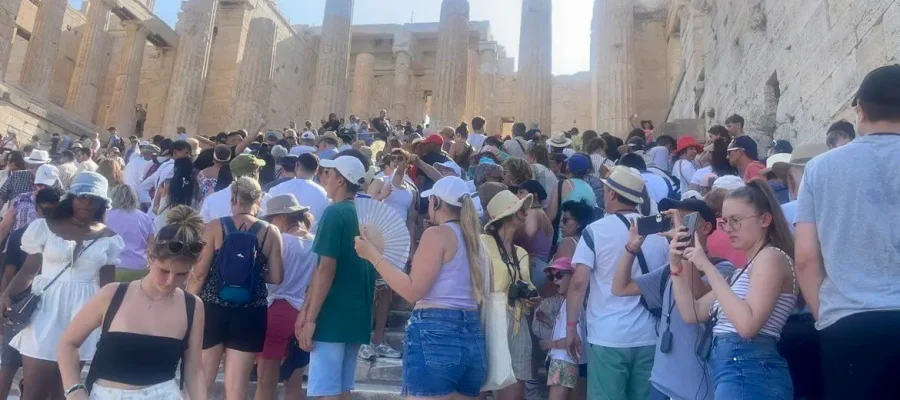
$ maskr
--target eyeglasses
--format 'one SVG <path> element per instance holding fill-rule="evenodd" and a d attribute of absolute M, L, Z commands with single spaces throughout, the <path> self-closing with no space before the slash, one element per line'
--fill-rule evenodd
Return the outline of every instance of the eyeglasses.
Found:
<path fill-rule="evenodd" d="M 726 218 L 721 221 L 717 224 L 718 228 L 724 231 L 736 231 L 741 229 L 742 221 L 752 218 L 759 217 L 760 214 L 743 217 L 736 217 Z"/>
<path fill-rule="evenodd" d="M 171 240 L 173 241 L 163 241 L 157 242 L 157 246 L 164 247 L 172 254 L 179 254 L 184 253 L 192 255 L 199 255 L 203 250 L 205 243 L 201 241 L 186 243 L 179 241 Z"/>
<path fill-rule="evenodd" d="M 548 280 L 553 281 L 557 280 L 561 280 L 564 277 L 569 274 L 569 272 L 559 271 L 558 271 L 554 273 L 552 272 L 548 273 Z"/>

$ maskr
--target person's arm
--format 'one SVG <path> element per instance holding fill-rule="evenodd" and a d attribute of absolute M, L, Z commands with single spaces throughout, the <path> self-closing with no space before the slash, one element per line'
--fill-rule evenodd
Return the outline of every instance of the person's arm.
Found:
<path fill-rule="evenodd" d="M 540 228 L 540 222 L 541 220 L 540 215 L 536 214 L 537 213 L 530 210 L 529 211 L 526 217 L 525 229 L 525 233 L 527 237 L 534 237 L 537 235 Z"/>
<path fill-rule="evenodd" d="M 203 303 L 198 297 L 194 296 L 195 302 L 193 321 L 191 332 L 188 342 L 188 347 L 184 353 L 185 383 L 186 390 L 190 399 L 207 399 L 207 387 L 203 369 L 201 353 L 202 353 L 203 338 L 205 319 L 205 313 Z"/>
<path fill-rule="evenodd" d="M 4 268 L 2 276 L 2 280 L 0 280 L 0 292 L 3 292 L 8 286 L 10 282 L 15 275 L 17 271 L 16 265 L 8 264 Z"/>
<path fill-rule="evenodd" d="M 7 211 L 3 218 L 0 222 L 0 243 L 3 243 L 7 238 L 16 219 L 15 215 L 15 211 L 14 207 L 10 207 Z"/>
<path fill-rule="evenodd" d="M 20 293 L 26 289 L 40 270 L 42 261 L 42 256 L 39 252 L 38 254 L 29 254 L 26 259 L 24 264 L 21 270 L 13 276 L 2 295 L 0 301 L 5 302 L 0 304 L 0 312 L 5 312 L 6 308 L 11 304 L 10 297 Z"/>
<path fill-rule="evenodd" d="M 548 216 L 555 225 L 561 225 L 561 221 L 556 220 L 556 218 L 559 213 L 558 205 L 559 201 L 559 195 L 558 190 L 559 186 L 558 184 L 553 186 L 552 192 L 549 200 L 549 204 L 546 210 Z"/>
<path fill-rule="evenodd" d="M 436 181 L 442 178 L 444 176 L 439 172 L 433 166 L 429 165 L 419 158 L 417 162 L 417 165 L 421 172 L 428 176 L 432 180 Z"/>
<path fill-rule="evenodd" d="M 384 182 L 378 179 L 373 179 L 369 185 L 368 189 L 365 193 L 374 199 L 379 200 L 378 196 L 383 188 Z"/>
<path fill-rule="evenodd" d="M 336 258 L 320 255 L 319 262 L 308 287 L 308 292 L 304 304 L 306 307 L 305 313 L 298 315 L 298 319 L 295 323 L 295 334 L 301 348 L 307 351 L 312 350 L 312 337 L 315 331 L 316 321 L 322 306 L 332 285 L 336 272 Z M 305 318 L 300 319 L 301 316 Z"/>
<path fill-rule="evenodd" d="M 213 148 L 216 146 L 216 142 L 213 141 L 201 135 L 195 135 L 194 138 L 199 141 L 198 142 L 200 147 L 204 149 L 208 149 Z"/>
<path fill-rule="evenodd" d="M 280 230 L 274 225 L 270 224 L 267 229 L 269 229 L 267 242 L 268 250 L 266 251 L 267 261 L 266 283 L 277 285 L 282 283 L 284 276 L 284 265 L 282 253 L 283 244 Z"/>
<path fill-rule="evenodd" d="M 798 284 L 805 300 L 815 318 L 819 319 L 819 292 L 825 276 L 824 265 L 821 249 L 821 245 L 818 239 L 817 228 L 814 223 L 801 222 L 796 224 L 795 252 L 796 260 L 796 272 Z"/>
<path fill-rule="evenodd" d="M 412 239 L 410 243 L 410 254 L 415 254 L 417 250 L 418 246 L 418 242 L 416 239 L 418 211 L 415 209 L 415 205 L 411 204 L 407 212 L 406 225 Z M 413 201 L 414 203 L 418 200 L 414 197 Z"/>
<path fill-rule="evenodd" d="M 578 263 L 575 271 L 570 281 L 569 287 L 566 297 L 566 311 L 567 315 L 566 328 L 566 346 L 569 354 L 577 363 L 582 356 L 583 352 L 581 346 L 581 340 L 577 330 L 577 324 L 579 320 L 584 302 L 586 293 L 588 286 L 591 272 L 591 268 L 584 264 Z"/>
<path fill-rule="evenodd" d="M 691 289 L 691 281 L 696 278 L 692 275 L 699 275 L 699 271 L 689 262 L 682 262 L 683 269 L 676 276 L 676 271 L 671 271 L 672 290 L 672 294 L 679 312 L 686 324 L 703 323 L 711 319 L 709 311 L 716 299 L 716 295 L 714 291 L 710 291 L 699 299 L 695 299 Z M 724 280 L 719 272 L 717 271 L 718 277 Z"/>
<path fill-rule="evenodd" d="M 214 258 L 216 233 L 222 230 L 219 220 L 214 220 L 206 224 L 204 235 L 204 240 L 205 244 L 202 251 L 199 259 L 193 268 L 186 287 L 188 292 L 195 295 L 199 294 L 205 282 Z"/>
<path fill-rule="evenodd" d="M 66 327 L 57 345 L 58 364 L 64 390 L 69 388 L 81 382 L 81 364 L 79 349 L 89 335 L 102 325 L 105 312 L 108 308 L 119 285 L 110 285 L 100 289 L 78 312 L 75 317 Z M 79 390 L 68 398 L 85 399 L 89 398 L 87 390 Z"/>
<path fill-rule="evenodd" d="M 570 257 L 574 254 L 575 248 L 575 243 L 571 240 L 565 240 L 569 238 L 563 238 L 558 245 L 556 253 L 553 255 L 552 260 L 564 257 Z"/>
<path fill-rule="evenodd" d="M 408 275 L 402 271 L 404 266 L 396 266 L 384 259 L 381 253 L 363 236 L 357 237 L 356 242 L 356 250 L 358 254 L 372 263 L 389 287 L 406 300 L 414 303 L 424 297 L 433 285 L 441 268 L 445 250 L 446 236 L 441 234 L 441 230 L 450 230 L 445 227 L 433 227 L 428 229 L 422 234 L 421 247 L 429 250 L 414 253 L 411 271 Z M 464 246 L 464 243 L 457 243 L 457 246 Z"/>
<path fill-rule="evenodd" d="M 636 219 L 632 219 L 629 229 L 629 237 L 622 255 L 617 265 L 616 270 L 611 287 L 611 292 L 615 295 L 620 297 L 641 295 L 640 289 L 632 278 L 632 271 L 636 254 L 640 250 L 645 238 L 638 234 Z"/>

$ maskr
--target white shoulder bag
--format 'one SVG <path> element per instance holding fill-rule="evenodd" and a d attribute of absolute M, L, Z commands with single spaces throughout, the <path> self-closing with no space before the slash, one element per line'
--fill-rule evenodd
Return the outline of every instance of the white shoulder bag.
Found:
<path fill-rule="evenodd" d="M 484 269 L 484 292 L 481 308 L 481 317 L 486 339 L 487 376 L 481 390 L 483 392 L 502 389 L 516 383 L 516 379 L 513 370 L 507 334 L 508 330 L 507 296 L 504 291 L 496 291 L 494 284 L 492 262 L 488 255 L 487 247 L 482 239 L 482 265 Z"/>

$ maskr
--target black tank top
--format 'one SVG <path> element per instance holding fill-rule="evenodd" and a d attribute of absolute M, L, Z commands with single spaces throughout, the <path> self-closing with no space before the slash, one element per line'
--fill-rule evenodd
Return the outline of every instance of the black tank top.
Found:
<path fill-rule="evenodd" d="M 186 292 L 184 292 L 187 318 L 187 330 L 183 339 L 179 339 L 126 332 L 109 332 L 109 328 L 120 306 L 129 287 L 127 282 L 118 285 L 103 322 L 101 336 L 85 383 L 89 392 L 97 379 L 137 386 L 151 386 L 174 379 L 177 366 L 187 348 L 192 327 L 195 304 L 195 297 Z M 185 369 L 182 365 L 182 376 Z"/>

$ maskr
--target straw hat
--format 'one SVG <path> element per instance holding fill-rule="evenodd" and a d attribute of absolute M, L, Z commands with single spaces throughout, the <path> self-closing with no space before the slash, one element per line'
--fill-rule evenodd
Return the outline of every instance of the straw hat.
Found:
<path fill-rule="evenodd" d="M 790 167 L 804 167 L 811 160 L 817 156 L 823 154 L 829 150 L 827 146 L 822 143 L 817 142 L 813 143 L 809 143 L 797 146 L 794 151 L 790 156 L 788 160 L 778 159 L 772 162 L 771 166 L 764 172 L 766 173 L 770 171 L 780 179 L 786 181 Z M 777 154 L 769 158 L 771 159 L 782 154 Z"/>
<path fill-rule="evenodd" d="M 566 136 L 565 132 L 555 132 L 552 136 L 548 143 L 551 147 L 555 147 L 562 148 L 570 146 L 572 144 L 572 140 Z"/>
<path fill-rule="evenodd" d="M 513 215 L 521 210 L 530 208 L 534 197 L 530 194 L 521 199 L 508 190 L 504 190 L 497 193 L 490 201 L 487 206 L 487 212 L 492 218 L 484 227 L 485 231 L 494 223 L 506 217 Z"/>
<path fill-rule="evenodd" d="M 293 194 L 288 193 L 288 194 L 279 195 L 271 198 L 266 204 L 267 208 L 266 216 L 269 217 L 282 214 L 291 214 L 302 211 L 308 211 L 310 207 L 301 206 Z"/>
<path fill-rule="evenodd" d="M 611 173 L 607 179 L 600 180 L 610 189 L 627 199 L 637 204 L 642 204 L 643 200 L 642 193 L 643 193 L 645 184 L 642 177 L 637 173 L 633 172 L 631 168 L 622 166 L 616 166 L 612 168 Z"/>

